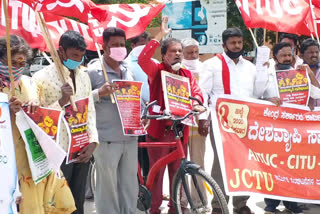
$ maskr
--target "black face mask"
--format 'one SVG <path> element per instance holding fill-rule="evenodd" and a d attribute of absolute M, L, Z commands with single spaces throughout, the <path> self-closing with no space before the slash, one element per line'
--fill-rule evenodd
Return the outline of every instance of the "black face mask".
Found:
<path fill-rule="evenodd" d="M 237 52 L 233 52 L 228 49 L 227 50 L 226 55 L 232 59 L 235 59 L 239 57 L 243 54 L 243 48 L 242 50 Z"/>
<path fill-rule="evenodd" d="M 287 70 L 291 68 L 291 64 L 287 64 L 279 63 L 277 65 L 278 70 Z"/>

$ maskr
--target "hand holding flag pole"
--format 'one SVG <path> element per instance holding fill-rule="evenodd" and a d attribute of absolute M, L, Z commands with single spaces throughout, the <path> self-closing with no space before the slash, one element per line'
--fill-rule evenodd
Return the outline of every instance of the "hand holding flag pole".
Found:
<path fill-rule="evenodd" d="M 52 40 L 45 21 L 42 15 L 38 12 L 36 12 L 36 16 L 42 32 L 43 33 L 43 37 L 47 44 L 50 51 L 51 56 L 58 71 L 62 80 L 63 84 L 66 83 L 66 77 L 64 72 L 64 68 L 59 57 Z M 74 111 L 77 111 L 77 108 L 74 101 L 73 97 L 70 97 L 70 102 Z"/>
<path fill-rule="evenodd" d="M 14 96 L 15 96 L 15 88 L 14 79 L 12 71 L 11 51 L 10 38 L 10 26 L 8 13 L 7 0 L 3 0 L 4 11 L 5 15 L 6 25 L 6 33 L 7 51 L 7 60 L 9 71 L 10 79 L 11 91 L 11 95 Z"/>
<path fill-rule="evenodd" d="M 95 44 L 97 51 L 100 63 L 101 63 L 101 66 L 103 70 L 104 75 L 106 82 L 109 82 L 108 75 L 107 77 L 107 72 L 105 67 L 103 61 L 104 60 L 101 54 L 99 46 L 97 42 L 95 42 Z M 112 103 L 114 104 L 115 102 L 113 95 L 114 94 L 110 94 L 110 98 Z"/>

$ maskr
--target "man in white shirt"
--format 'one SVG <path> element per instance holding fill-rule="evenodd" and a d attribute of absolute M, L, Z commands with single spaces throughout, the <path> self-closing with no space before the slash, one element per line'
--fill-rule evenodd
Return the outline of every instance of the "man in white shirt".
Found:
<path fill-rule="evenodd" d="M 293 59 L 292 62 L 292 67 L 296 67 L 299 65 L 303 64 L 303 60 L 297 55 L 298 45 L 297 46 L 298 40 L 298 36 L 294 34 L 282 33 L 279 38 L 279 43 L 281 43 L 285 42 L 290 44 L 292 48 Z M 276 63 L 275 64 L 274 58 L 271 58 L 269 61 L 269 67 L 274 67 Z"/>
<path fill-rule="evenodd" d="M 199 59 L 199 43 L 195 39 L 191 38 L 186 39 L 182 40 L 183 54 L 184 59 L 181 61 L 183 67 L 190 71 L 191 71 L 192 75 L 196 78 L 198 85 L 199 83 L 199 77 L 202 73 L 202 63 Z M 197 164 L 204 170 L 204 161 L 206 138 L 207 134 L 200 132 L 197 127 L 190 127 L 189 139 L 188 143 L 191 161 Z M 191 187 L 191 196 L 196 206 L 197 206 L 197 203 L 201 203 L 201 201 L 195 201 L 200 199 L 199 198 L 197 191 L 196 192 L 193 184 Z M 204 195 L 204 200 L 206 200 L 206 195 Z M 204 185 L 199 187 L 204 188 Z M 201 191 L 204 192 L 204 189 Z"/>
<path fill-rule="evenodd" d="M 267 84 L 257 84 L 256 81 L 257 74 L 255 66 L 250 62 L 242 57 L 243 49 L 243 34 L 239 28 L 227 28 L 222 35 L 224 52 L 210 59 L 206 60 L 203 64 L 204 71 L 200 78 L 199 85 L 202 87 L 205 104 L 206 106 L 208 103 L 208 98 L 213 101 L 217 95 L 226 94 L 231 94 L 240 97 L 246 97 L 257 98 L 263 95 L 256 92 L 260 91 L 264 91 L 257 88 L 263 86 L 264 88 Z M 212 132 L 211 129 L 210 136 L 214 152 L 214 161 L 211 174 L 222 189 L 227 200 L 229 197 L 225 194 L 219 161 L 217 156 L 217 152 Z M 251 209 L 245 205 L 249 197 L 250 196 L 238 196 L 233 198 L 234 212 L 242 214 L 251 214 Z M 208 126 L 207 118 L 203 114 L 199 116 L 199 130 L 205 134 Z M 218 201 L 212 201 L 213 213 L 221 213 Z"/>
<path fill-rule="evenodd" d="M 275 45 L 273 49 L 273 54 L 275 65 L 273 66 L 269 66 L 268 72 L 269 74 L 269 85 L 264 95 L 266 98 L 274 96 L 278 96 L 276 81 L 276 70 L 284 70 L 293 69 L 292 64 L 294 57 L 292 51 L 292 47 L 290 43 L 281 42 Z M 315 98 L 319 96 L 319 84 L 316 79 L 314 74 L 311 70 L 307 64 L 297 65 L 296 69 L 308 70 L 309 79 L 311 83 L 311 97 Z M 277 212 L 277 207 L 281 201 L 279 200 L 265 198 L 266 207 L 264 208 L 266 214 L 273 214 Z M 285 208 L 292 213 L 297 214 L 303 214 L 302 208 L 298 207 L 297 202 L 283 201 Z M 281 100 L 278 104 L 279 105 L 281 104 Z"/>
<path fill-rule="evenodd" d="M 273 51 L 274 60 L 276 64 L 272 66 L 270 65 L 268 69 L 268 73 L 269 79 L 267 88 L 264 93 L 263 97 L 269 100 L 278 105 L 282 104 L 278 96 L 278 92 L 276 82 L 276 70 L 283 70 L 294 69 L 307 70 L 309 78 L 311 90 L 310 91 L 310 98 L 318 99 L 320 96 L 319 82 L 318 82 L 314 73 L 310 68 L 309 65 L 305 64 L 297 65 L 296 67 L 292 67 L 293 62 L 294 58 L 292 51 L 292 47 L 290 43 L 283 42 L 275 45 Z"/>

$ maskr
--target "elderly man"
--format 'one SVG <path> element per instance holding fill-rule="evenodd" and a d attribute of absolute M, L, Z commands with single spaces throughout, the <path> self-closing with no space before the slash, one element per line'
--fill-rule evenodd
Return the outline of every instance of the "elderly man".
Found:
<path fill-rule="evenodd" d="M 203 70 L 202 63 L 199 59 L 199 43 L 195 39 L 191 38 L 186 39 L 182 40 L 183 54 L 184 59 L 182 61 L 182 66 L 191 71 L 191 72 L 196 79 L 198 84 L 199 77 L 202 73 L 202 68 Z M 194 127 L 190 128 L 189 140 L 188 142 L 190 155 L 190 159 L 197 164 L 204 170 L 204 161 L 206 137 L 209 130 L 202 130 L 203 126 L 200 128 Z M 191 196 L 196 204 L 201 202 L 195 200 L 200 200 L 195 189 L 193 184 L 191 187 Z M 204 192 L 204 185 L 199 187 L 203 188 L 202 192 Z M 206 200 L 206 195 L 204 195 L 204 199 Z M 198 119 L 197 122 L 198 124 Z"/>
<path fill-rule="evenodd" d="M 155 52 L 156 48 L 160 45 L 159 41 L 171 31 L 168 28 L 168 17 L 164 17 L 161 26 L 161 31 L 145 47 L 138 59 L 138 62 L 141 67 L 148 76 L 150 87 L 150 101 L 157 100 L 161 111 L 165 109 L 164 99 L 162 90 L 161 79 L 161 70 L 165 70 L 171 73 L 183 76 L 190 79 L 191 95 L 200 99 L 203 100 L 201 91 L 190 71 L 185 69 L 181 68 L 182 54 L 182 46 L 179 40 L 171 38 L 162 41 L 161 47 L 161 51 L 163 62 L 159 64 L 153 61 L 151 58 Z M 151 120 L 148 130 L 147 142 L 170 142 L 175 141 L 175 137 L 174 133 L 170 128 L 170 121 L 164 120 Z M 152 194 L 153 194 L 150 214 L 160 214 L 161 210 L 159 208 L 162 202 L 162 187 L 164 171 L 166 169 L 162 168 L 155 179 L 154 184 L 151 190 Z M 171 152 L 173 148 L 158 147 L 160 148 L 149 148 L 148 152 L 151 166 L 160 158 Z M 180 161 L 176 160 L 168 165 L 169 179 L 171 184 L 173 180 L 173 177 L 180 165 Z M 186 127 L 184 130 L 184 149 L 187 153 L 187 142 L 189 129 Z M 200 112 L 204 112 L 205 111 L 204 107 L 199 105 L 199 103 L 195 102 L 193 104 L 193 109 Z M 175 210 L 170 199 L 169 206 L 169 213 L 175 213 Z"/>

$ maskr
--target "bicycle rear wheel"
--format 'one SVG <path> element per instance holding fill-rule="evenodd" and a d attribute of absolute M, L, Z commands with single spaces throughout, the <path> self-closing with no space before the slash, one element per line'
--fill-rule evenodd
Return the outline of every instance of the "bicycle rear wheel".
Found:
<path fill-rule="evenodd" d="M 221 190 L 217 183 L 213 180 L 214 179 L 201 169 L 199 168 L 198 170 L 190 172 L 185 173 L 184 178 L 182 178 L 178 170 L 172 190 L 173 196 L 172 200 L 178 214 L 182 214 L 184 209 L 190 211 L 185 213 L 199 214 L 212 213 L 211 201 L 214 199 L 218 201 L 223 214 L 229 214 L 227 203 Z"/>

